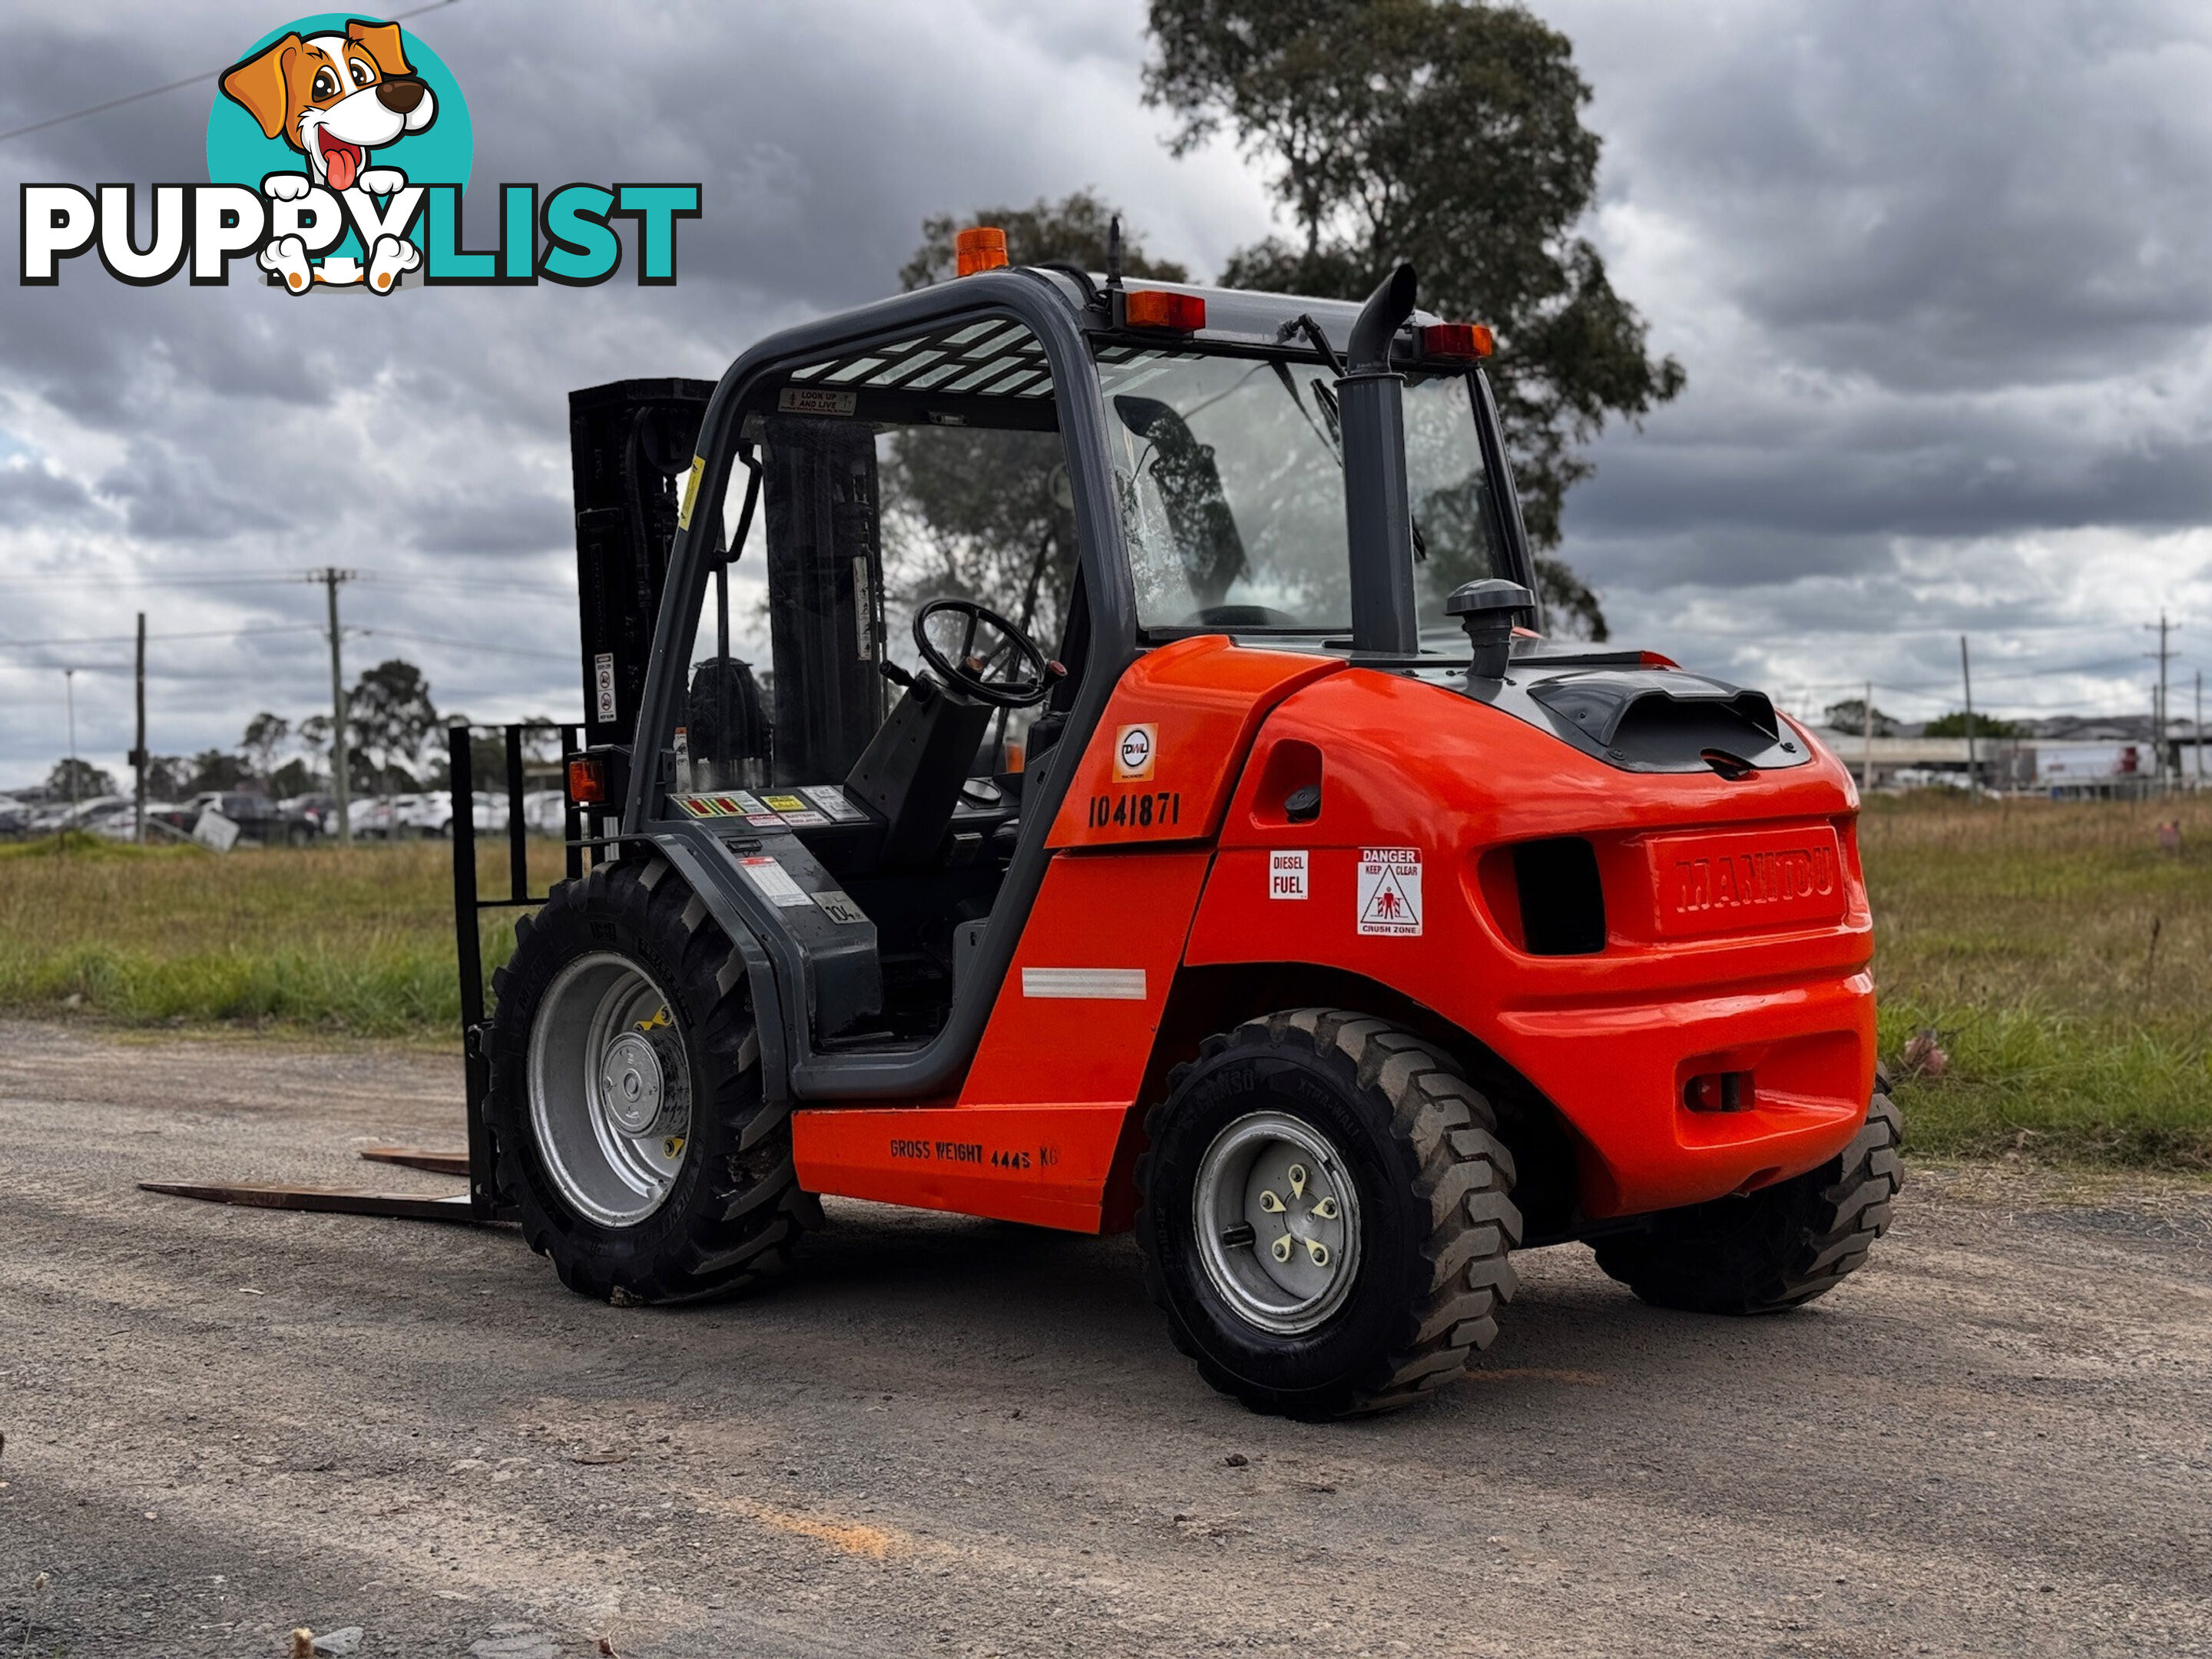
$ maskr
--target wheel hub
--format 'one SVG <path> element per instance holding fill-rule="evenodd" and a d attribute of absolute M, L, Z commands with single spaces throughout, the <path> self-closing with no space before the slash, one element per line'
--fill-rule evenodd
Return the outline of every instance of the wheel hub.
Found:
<path fill-rule="evenodd" d="M 1359 1240 L 1358 1190 L 1333 1146 L 1313 1127 L 1285 1113 L 1260 1111 L 1228 1124 L 1206 1152 L 1194 1195 L 1194 1231 L 1208 1278 L 1233 1310 L 1249 1322 L 1279 1334 L 1314 1329 L 1340 1308 L 1357 1277 Z"/>
<path fill-rule="evenodd" d="M 543 1165 L 566 1200 L 584 1217 L 605 1227 L 635 1226 L 661 1206 L 681 1170 L 691 1128 L 691 1068 L 665 994 L 631 961 L 612 953 L 597 953 L 570 963 L 549 988 L 532 1019 L 530 1084 L 532 1127 Z"/>
<path fill-rule="evenodd" d="M 651 1038 L 638 1030 L 626 1030 L 609 1042 L 600 1070 L 601 1091 L 608 1118 L 626 1135 L 641 1136 L 660 1133 L 677 1126 L 666 1121 L 670 1116 L 662 1059 Z"/>

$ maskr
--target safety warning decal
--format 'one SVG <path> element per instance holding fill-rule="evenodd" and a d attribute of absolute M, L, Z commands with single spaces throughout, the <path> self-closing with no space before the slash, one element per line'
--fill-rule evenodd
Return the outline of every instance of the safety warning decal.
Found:
<path fill-rule="evenodd" d="M 1423 933 L 1420 853 L 1415 848 L 1365 848 L 1361 850 L 1357 887 L 1358 932 L 1364 935 L 1418 937 Z"/>
<path fill-rule="evenodd" d="M 787 386 L 779 392 L 778 412 L 816 416 L 852 416 L 856 409 L 856 395 L 854 392 L 800 386 Z"/>
<path fill-rule="evenodd" d="M 841 787 L 835 785 L 805 787 L 801 793 L 833 819 L 841 823 L 864 820 L 866 815 L 848 799 Z"/>
<path fill-rule="evenodd" d="M 1269 854 L 1268 897 L 1277 900 L 1305 900 L 1308 896 L 1308 851 L 1275 849 Z"/>
<path fill-rule="evenodd" d="M 809 895 L 803 891 L 776 858 L 763 855 L 741 858 L 739 862 L 745 873 L 770 904 L 781 908 L 805 907 L 813 902 Z"/>
<path fill-rule="evenodd" d="M 600 653 L 594 658 L 595 718 L 600 723 L 613 721 L 617 717 L 617 685 L 614 655 L 611 653 Z"/>

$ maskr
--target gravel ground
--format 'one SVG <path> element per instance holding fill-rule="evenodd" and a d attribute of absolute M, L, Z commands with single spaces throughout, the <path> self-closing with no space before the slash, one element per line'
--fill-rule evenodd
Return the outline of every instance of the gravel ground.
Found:
<path fill-rule="evenodd" d="M 459 1064 L 437 1054 L 241 1041 L 134 1040 L 58 1026 L 0 1024 L 0 1655 L 272 1655 L 294 1627 L 360 1627 L 362 1656 L 1166 1653 L 1998 1655 L 2212 1651 L 2212 1189 L 2170 1182 L 2073 1182 L 1987 1168 L 1917 1171 L 1873 1266 L 1827 1299 L 1784 1318 L 1740 1322 L 1646 1310 L 1571 1248 L 1521 1257 L 1524 1287 L 1479 1376 L 1425 1407 L 1370 1424 L 1314 1427 L 1258 1418 L 1211 1394 L 1170 1346 L 1129 1244 L 834 1201 L 794 1279 L 767 1299 L 677 1310 L 599 1306 L 568 1295 L 510 1231 L 229 1209 L 137 1193 L 137 1177 L 289 1179 L 443 1193 L 452 1183 L 353 1161 L 370 1139 L 459 1142 Z"/>

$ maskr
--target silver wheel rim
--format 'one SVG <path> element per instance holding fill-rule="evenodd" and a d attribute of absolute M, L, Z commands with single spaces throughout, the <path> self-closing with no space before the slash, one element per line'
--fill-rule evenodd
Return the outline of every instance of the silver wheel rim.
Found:
<path fill-rule="evenodd" d="M 1358 1276 L 1360 1231 L 1358 1189 L 1334 1147 L 1311 1126 L 1285 1114 L 1266 1110 L 1241 1116 L 1222 1130 L 1204 1154 L 1194 1194 L 1193 1224 L 1201 1261 L 1214 1287 L 1241 1317 L 1268 1332 L 1291 1335 L 1316 1328 L 1342 1307 Z"/>
<path fill-rule="evenodd" d="M 635 1226 L 660 1208 L 681 1169 L 690 1132 L 691 1086 L 688 1057 L 668 1000 L 653 981 L 625 957 L 603 952 L 582 957 L 562 970 L 541 1000 L 533 1021 L 529 1046 L 530 1115 L 543 1165 L 562 1196 L 582 1217 L 609 1228 Z"/>

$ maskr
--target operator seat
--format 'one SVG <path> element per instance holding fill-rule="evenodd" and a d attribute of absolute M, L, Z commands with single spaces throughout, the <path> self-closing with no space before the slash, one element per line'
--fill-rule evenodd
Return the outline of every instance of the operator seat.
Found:
<path fill-rule="evenodd" d="M 883 870 L 917 867 L 933 860 L 951 824 L 961 790 L 994 713 L 990 707 L 951 690 L 926 669 L 913 677 L 902 698 L 854 764 L 844 784 L 848 794 L 883 816 L 888 823 L 878 858 Z"/>

